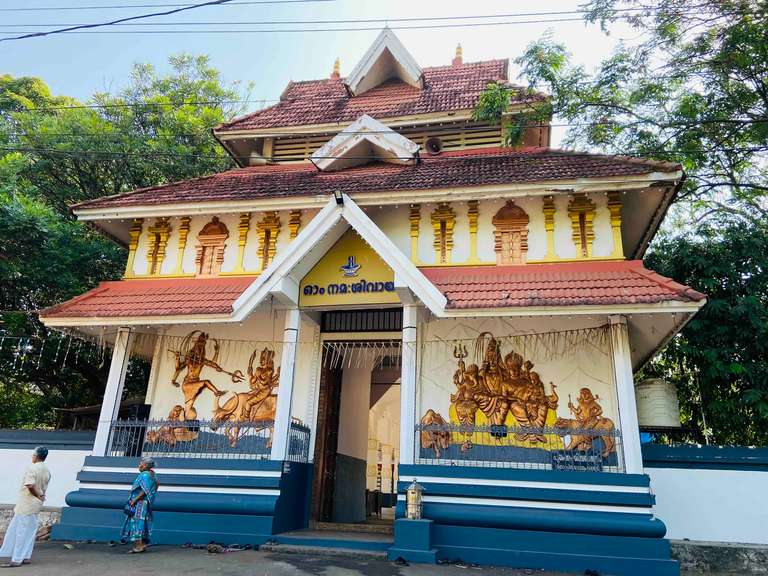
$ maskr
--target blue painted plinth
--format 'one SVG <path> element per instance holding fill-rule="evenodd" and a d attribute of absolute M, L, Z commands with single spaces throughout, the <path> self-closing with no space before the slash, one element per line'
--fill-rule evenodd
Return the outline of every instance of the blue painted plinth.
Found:
<path fill-rule="evenodd" d="M 395 537 L 394 544 L 388 549 L 388 559 L 393 560 L 400 558 L 410 562 L 423 563 L 437 563 L 437 550 L 432 547 L 432 537 L 433 521 L 428 519 L 412 520 L 401 518 L 395 521 L 394 531 Z"/>

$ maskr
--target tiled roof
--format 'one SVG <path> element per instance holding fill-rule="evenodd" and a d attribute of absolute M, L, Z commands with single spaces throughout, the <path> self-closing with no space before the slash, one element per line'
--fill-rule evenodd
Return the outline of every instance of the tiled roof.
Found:
<path fill-rule="evenodd" d="M 414 166 L 378 162 L 334 172 L 320 172 L 310 163 L 277 165 L 242 168 L 204 177 L 130 192 L 77 204 L 76 208 L 109 208 L 125 206 L 147 206 L 189 202 L 253 200 L 294 196 L 327 195 L 337 190 L 347 193 L 382 192 L 446 188 L 606 177 L 642 175 L 654 172 L 673 172 L 682 169 L 678 164 L 622 157 L 572 152 L 542 148 L 485 148 L 445 152 L 437 156 L 427 156 Z"/>
<path fill-rule="evenodd" d="M 507 81 L 508 60 L 493 60 L 481 62 L 428 68 L 423 69 L 424 89 L 419 89 L 397 79 L 390 80 L 357 96 L 351 96 L 345 86 L 344 79 L 326 79 L 288 83 L 279 103 L 260 111 L 241 117 L 216 128 L 216 132 L 319 124 L 351 122 L 364 113 L 378 119 L 450 111 L 466 110 L 473 108 L 480 94 L 490 82 Z M 543 97 L 520 88 L 513 102 L 524 102 Z"/>
<path fill-rule="evenodd" d="M 448 299 L 447 309 L 550 306 L 603 305 L 654 303 L 670 301 L 690 302 L 703 300 L 706 296 L 692 289 L 644 268 L 640 260 L 572 263 L 534 264 L 519 266 L 444 267 L 422 268 L 422 272 Z"/>
<path fill-rule="evenodd" d="M 102 282 L 95 288 L 75 298 L 39 312 L 44 319 L 83 317 L 94 318 L 191 315 L 206 314 L 229 314 L 236 299 L 254 280 L 254 276 L 201 279 L 196 278 L 166 279 L 137 279 Z"/>
<path fill-rule="evenodd" d="M 426 267 L 420 270 L 447 297 L 449 309 L 476 308 L 505 308 L 539 306 L 561 306 L 654 303 L 670 301 L 689 302 L 701 301 L 705 298 L 703 294 L 644 268 L 641 261 L 608 261 L 602 262 L 536 264 L 522 266 Z M 104 282 L 89 292 L 41 312 L 43 319 L 64 318 L 104 318 L 222 314 L 231 314 L 233 303 L 254 280 L 254 276 L 204 279 L 138 279 Z"/>

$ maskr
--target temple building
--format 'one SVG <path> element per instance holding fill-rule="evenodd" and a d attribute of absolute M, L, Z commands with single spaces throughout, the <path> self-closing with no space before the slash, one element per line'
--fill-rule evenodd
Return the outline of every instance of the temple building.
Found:
<path fill-rule="evenodd" d="M 337 64 L 328 78 L 288 83 L 277 104 L 216 127 L 212 134 L 239 166 L 222 173 L 101 198 L 73 206 L 74 214 L 129 248 L 124 276 L 40 313 L 46 325 L 110 341 L 113 353 L 92 456 L 87 457 L 53 536 L 59 539 L 117 540 L 125 496 L 138 455 L 156 457 L 161 488 L 156 503 L 154 540 L 158 543 L 228 543 L 368 548 L 416 562 L 450 560 L 508 566 L 622 574 L 678 574 L 642 461 L 633 375 L 705 304 L 704 295 L 644 267 L 642 259 L 685 175 L 680 164 L 552 149 L 549 125 L 526 128 L 520 146 L 504 146 L 506 126 L 547 96 L 509 84 L 507 60 L 464 63 L 460 48 L 448 65 L 422 68 L 389 28 L 384 29 L 346 78 Z M 141 418 L 124 420 L 117 415 L 130 357 L 141 357 L 151 365 Z M 473 110 L 483 91 L 496 82 L 510 88 L 510 104 L 498 125 L 473 120 Z M 404 519 L 406 488 L 415 480 L 423 489 L 422 520 Z M 346 538 L 349 531 L 371 533 L 365 538 Z"/>

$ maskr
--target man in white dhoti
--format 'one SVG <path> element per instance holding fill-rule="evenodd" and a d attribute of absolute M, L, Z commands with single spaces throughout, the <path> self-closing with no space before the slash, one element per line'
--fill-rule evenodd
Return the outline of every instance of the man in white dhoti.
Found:
<path fill-rule="evenodd" d="M 10 558 L 10 562 L 0 565 L 4 568 L 15 567 L 30 563 L 38 526 L 38 514 L 42 507 L 45 500 L 45 496 L 51 475 L 44 462 L 48 454 L 48 449 L 42 445 L 34 449 L 32 457 L 32 463 L 25 473 L 13 516 L 0 549 L 0 558 Z"/>

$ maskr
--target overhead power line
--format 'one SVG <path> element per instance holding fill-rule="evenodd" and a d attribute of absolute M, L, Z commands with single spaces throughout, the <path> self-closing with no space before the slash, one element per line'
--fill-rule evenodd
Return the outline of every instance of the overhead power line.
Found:
<path fill-rule="evenodd" d="M 545 11 L 476 15 L 429 16 L 425 17 L 410 17 L 355 19 L 309 20 L 273 20 L 251 21 L 202 21 L 180 22 L 150 22 L 142 24 L 149 26 L 178 25 L 188 25 L 193 26 L 206 25 L 292 25 L 325 24 L 378 23 L 401 22 L 443 21 L 452 20 L 478 20 L 494 18 L 506 18 L 546 16 L 582 15 L 587 12 L 583 10 L 566 10 L 562 11 Z M 71 26 L 80 25 L 75 23 L 48 24 L 32 23 L 26 24 L 2 24 L 7 27 L 34 27 L 57 26 Z M 625 8 L 615 10 L 622 13 L 644 10 L 639 8 Z M 135 24 L 120 23 L 115 26 L 131 26 Z M 229 5 L 238 5 L 237 1 Z"/>
<path fill-rule="evenodd" d="M 33 11 L 40 12 L 69 11 L 120 9 L 149 8 L 160 8 L 193 7 L 196 5 L 190 3 L 180 4 L 153 4 L 123 4 L 101 5 L 77 6 L 34 7 L 0 8 L 0 12 L 29 12 Z M 336 0 L 250 0 L 244 1 L 232 2 L 233 6 L 253 5 L 272 4 L 285 4 L 315 2 L 332 2 Z"/>
<path fill-rule="evenodd" d="M 225 4 L 234 0 L 210 0 L 197 4 L 175 8 L 161 12 L 156 12 L 140 15 L 126 17 L 102 23 L 83 24 L 41 32 L 28 33 L 13 37 L 0 38 L 0 42 L 25 39 L 45 36 L 62 33 L 67 33 L 83 29 L 87 29 L 114 25 L 131 21 L 174 14 L 194 9 L 205 7 Z"/>

